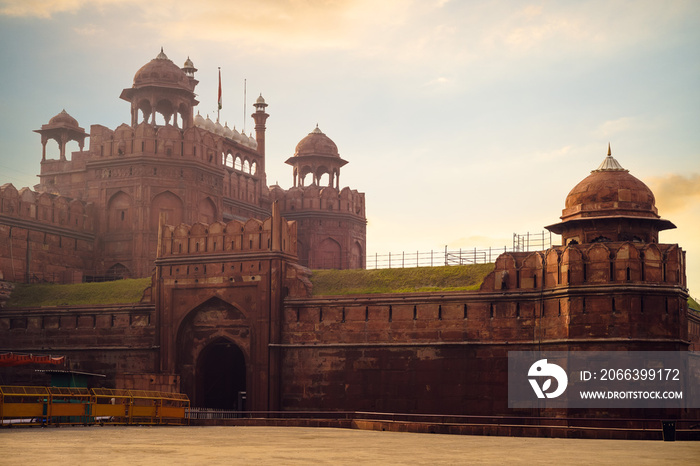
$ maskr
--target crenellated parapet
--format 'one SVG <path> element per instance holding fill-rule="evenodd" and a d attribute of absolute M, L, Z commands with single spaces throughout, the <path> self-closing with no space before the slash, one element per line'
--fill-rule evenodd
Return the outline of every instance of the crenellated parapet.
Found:
<path fill-rule="evenodd" d="M 92 125 L 89 150 L 81 152 L 74 152 L 71 160 L 43 160 L 38 190 L 60 193 L 75 197 L 91 196 L 91 192 L 85 192 L 86 183 L 121 182 L 148 177 L 157 177 L 175 182 L 194 182 L 207 184 L 219 195 L 246 203 L 256 204 L 260 202 L 264 186 L 264 156 L 258 152 L 256 140 L 239 135 L 237 139 L 227 133 L 218 134 L 204 127 L 196 125 L 183 130 L 174 126 L 159 126 L 144 121 L 134 127 L 123 124 L 114 130 L 100 125 Z"/>
<path fill-rule="evenodd" d="M 95 233 L 95 212 L 92 204 L 58 195 L 33 191 L 28 188 L 23 188 L 18 191 L 12 184 L 6 184 L 0 187 L 0 277 L 13 281 L 43 281 L 65 283 L 81 281 L 84 273 L 93 269 L 94 265 Z"/>
<path fill-rule="evenodd" d="M 364 267 L 366 251 L 366 232 L 365 199 L 364 194 L 346 187 L 341 190 L 331 187 L 321 187 L 314 184 L 308 186 L 298 186 L 285 190 L 276 185 L 270 188 L 269 196 L 271 201 L 278 201 L 283 217 L 296 221 L 299 225 L 299 257 L 301 264 L 310 268 L 335 268 L 340 269 Z"/>
<path fill-rule="evenodd" d="M 226 223 L 216 222 L 211 224 L 197 223 L 192 225 L 182 224 L 176 226 L 164 225 L 161 230 L 159 252 L 158 257 L 217 254 L 246 253 L 255 253 L 263 251 L 277 251 L 292 255 L 296 255 L 296 222 L 279 221 L 277 229 L 273 227 L 273 217 L 263 220 L 251 219 L 245 222 L 233 220 Z"/>
<path fill-rule="evenodd" d="M 124 124 L 113 130 L 101 125 L 92 125 L 91 130 L 90 158 L 109 157 L 123 157 L 144 155 L 166 157 L 185 157 L 216 166 L 229 166 L 233 169 L 235 156 L 251 165 L 259 158 L 255 144 L 249 139 L 234 139 L 197 125 L 184 130 L 169 125 L 163 126 L 143 122 L 134 127 Z M 227 164 L 227 155 L 230 160 Z"/>
<path fill-rule="evenodd" d="M 684 251 L 675 244 L 617 242 L 562 246 L 539 252 L 502 254 L 497 260 L 494 271 L 483 281 L 481 292 L 499 292 L 505 297 L 536 303 L 535 314 L 541 318 L 540 334 L 555 338 L 592 339 L 613 338 L 652 339 L 684 347 L 688 340 L 688 317 Z M 550 320 L 545 318 L 556 317 L 561 319 Z"/>
<path fill-rule="evenodd" d="M 10 183 L 0 186 L 0 223 L 8 224 L 32 224 L 39 228 L 44 228 L 49 225 L 64 230 L 63 235 L 73 236 L 81 233 L 94 234 L 94 208 L 92 204 L 82 201 L 44 192 L 37 192 L 25 187 L 18 190 Z"/>
<path fill-rule="evenodd" d="M 296 212 L 319 212 L 345 214 L 359 218 L 365 219 L 365 195 L 346 186 L 341 190 L 331 187 L 319 187 L 315 185 L 303 187 L 295 187 L 285 190 L 276 185 L 270 188 L 270 199 L 279 202 L 283 212 L 287 213 Z"/>
<path fill-rule="evenodd" d="M 652 284 L 665 284 L 685 288 L 685 253 L 675 244 L 638 243 L 622 242 L 620 243 L 594 243 L 554 247 L 546 251 L 523 253 L 504 253 L 497 259 L 495 269 L 482 286 L 482 290 L 501 290 L 506 291 L 554 288 L 564 286 L 637 283 Z"/>

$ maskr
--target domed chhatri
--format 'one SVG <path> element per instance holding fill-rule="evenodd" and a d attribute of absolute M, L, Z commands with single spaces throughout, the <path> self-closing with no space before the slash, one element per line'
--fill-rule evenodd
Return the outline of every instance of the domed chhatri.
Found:
<path fill-rule="evenodd" d="M 336 144 L 327 136 L 321 131 L 317 124 L 316 128 L 299 142 L 296 147 L 294 157 L 313 156 L 327 156 L 340 157 Z"/>
<path fill-rule="evenodd" d="M 571 190 L 567 196 L 560 223 L 545 228 L 563 236 L 564 244 L 588 243 L 602 241 L 625 241 L 658 242 L 658 232 L 676 227 L 669 221 L 661 219 L 658 214 L 653 193 L 644 183 L 632 175 L 613 157 L 609 146 L 607 155 L 601 164 Z"/>
<path fill-rule="evenodd" d="M 586 217 L 597 217 L 615 215 L 627 215 L 654 218 L 659 218 L 653 193 L 643 182 L 633 176 L 614 159 L 609 148 L 608 154 L 600 166 L 571 190 L 566 198 L 565 205 L 562 215 L 562 220 Z"/>
<path fill-rule="evenodd" d="M 63 109 L 60 113 L 51 118 L 47 126 L 57 127 L 61 126 L 65 127 L 80 128 L 77 120 L 70 115 Z"/>
<path fill-rule="evenodd" d="M 193 87 L 190 79 L 185 72 L 168 58 L 161 47 L 161 51 L 158 56 L 142 67 L 135 74 L 133 84 L 134 88 L 139 88 L 152 85 L 176 87 L 188 91 L 193 91 Z"/>
<path fill-rule="evenodd" d="M 160 53 L 153 59 L 142 67 L 135 73 L 132 87 L 123 89 L 120 98 L 131 103 L 131 126 L 135 127 L 143 122 L 156 126 L 156 115 L 162 115 L 164 126 L 172 125 L 179 128 L 186 129 L 194 125 L 193 116 L 193 108 L 198 104 L 194 90 L 198 82 L 193 75 L 197 70 L 188 56 L 184 68 L 179 68 L 174 62 L 170 60 L 161 48 Z"/>
<path fill-rule="evenodd" d="M 42 149 L 42 162 L 46 162 L 46 146 L 49 140 L 55 140 L 59 147 L 59 159 L 66 162 L 66 144 L 71 141 L 77 141 L 79 145 L 79 149 L 82 151 L 84 147 L 84 141 L 89 135 L 83 128 L 79 126 L 78 121 L 70 115 L 63 109 L 62 111 L 50 119 L 48 124 L 42 125 L 40 130 L 33 130 L 41 135 Z"/>
<path fill-rule="evenodd" d="M 339 172 L 341 167 L 348 163 L 340 157 L 336 144 L 318 128 L 316 124 L 316 128 L 299 142 L 296 147 L 294 155 L 285 162 L 294 167 L 294 186 L 304 186 L 306 176 L 312 174 L 312 183 L 315 185 L 320 185 L 321 177 L 327 174 L 329 178 L 328 186 L 339 189 Z"/>

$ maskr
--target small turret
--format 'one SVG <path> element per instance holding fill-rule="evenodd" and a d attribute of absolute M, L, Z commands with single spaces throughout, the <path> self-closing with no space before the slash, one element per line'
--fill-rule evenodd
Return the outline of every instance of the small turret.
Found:
<path fill-rule="evenodd" d="M 261 93 L 255 102 L 254 106 L 257 110 L 251 115 L 255 122 L 255 138 L 257 145 L 256 150 L 261 156 L 261 163 L 260 172 L 262 175 L 264 185 L 266 185 L 265 156 L 265 134 L 266 128 L 265 124 L 267 119 L 269 116 L 265 110 L 268 105 L 262 95 Z"/>

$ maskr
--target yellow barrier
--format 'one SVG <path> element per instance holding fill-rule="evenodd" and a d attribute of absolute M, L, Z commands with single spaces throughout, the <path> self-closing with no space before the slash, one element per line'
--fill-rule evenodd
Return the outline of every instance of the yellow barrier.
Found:
<path fill-rule="evenodd" d="M 189 399 L 185 394 L 153 391 L 109 389 L 99 388 L 89 390 L 84 388 L 0 386 L 0 425 L 7 426 L 19 424 L 26 425 L 98 424 L 128 424 L 181 425 L 187 424 L 186 411 L 189 406 Z"/>
<path fill-rule="evenodd" d="M 96 422 L 104 424 L 129 424 L 128 412 L 128 408 L 131 404 L 131 396 L 128 390 L 118 389 L 97 388 L 92 389 L 93 395 L 93 412 Z"/>
<path fill-rule="evenodd" d="M 0 386 L 0 420 L 3 426 L 18 423 L 33 425 L 39 425 L 43 424 L 50 397 L 47 387 Z"/>
<path fill-rule="evenodd" d="M 47 424 L 55 425 L 70 424 L 89 424 L 93 422 L 91 414 L 91 409 L 92 393 L 86 388 L 62 387 L 49 387 L 50 401 L 48 405 L 47 416 Z"/>

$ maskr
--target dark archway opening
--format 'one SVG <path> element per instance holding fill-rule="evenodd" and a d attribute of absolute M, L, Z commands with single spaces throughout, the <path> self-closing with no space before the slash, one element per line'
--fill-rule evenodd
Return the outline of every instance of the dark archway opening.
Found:
<path fill-rule="evenodd" d="M 231 410 L 244 410 L 246 406 L 240 406 L 242 398 L 240 392 L 246 392 L 246 367 L 244 354 L 238 346 L 228 340 L 220 339 L 207 346 L 199 356 L 196 373 L 197 386 L 196 395 L 196 406 L 200 407 Z"/>

